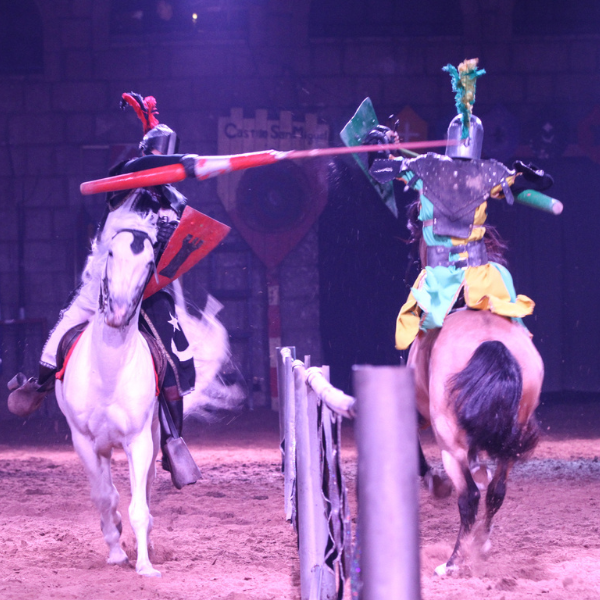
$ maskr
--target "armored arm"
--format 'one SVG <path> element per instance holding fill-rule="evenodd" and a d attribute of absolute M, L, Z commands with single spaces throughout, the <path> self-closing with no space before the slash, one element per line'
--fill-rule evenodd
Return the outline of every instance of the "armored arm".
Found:
<path fill-rule="evenodd" d="M 368 152 L 368 166 L 370 175 L 378 182 L 382 184 L 397 178 L 402 169 L 403 159 L 394 157 L 387 151 Z M 382 125 L 378 125 L 369 132 L 362 141 L 362 145 L 381 145 L 393 143 L 398 143 L 398 137 L 397 133 Z"/>
<path fill-rule="evenodd" d="M 369 131 L 361 143 L 363 145 L 380 145 L 398 143 L 399 139 L 397 133 L 382 125 L 378 125 Z M 377 152 L 368 152 L 368 166 L 371 167 L 375 159 L 389 159 L 390 155 L 389 151 L 381 151 Z"/>
<path fill-rule="evenodd" d="M 195 177 L 195 173 L 194 169 L 198 156 L 191 154 L 187 155 L 179 154 L 164 155 L 156 154 L 151 154 L 128 161 L 120 170 L 121 174 L 131 173 L 177 164 L 183 165 L 187 177 Z"/>
<path fill-rule="evenodd" d="M 557 215 L 562 212 L 563 206 L 561 202 L 541 192 L 550 188 L 553 184 L 553 180 L 552 176 L 532 164 L 526 164 L 521 161 L 516 161 L 513 166 L 516 174 L 507 178 L 507 182 L 511 187 L 511 191 L 516 201 L 523 204 Z M 492 189 L 490 196 L 496 198 L 500 198 L 504 196 L 500 185 Z"/>
<path fill-rule="evenodd" d="M 512 186 L 513 195 L 517 196 L 525 190 L 534 190 L 540 192 L 549 189 L 554 183 L 552 176 L 532 164 L 526 164 L 521 161 L 516 161 L 512 167 L 516 172 L 515 180 Z"/>
<path fill-rule="evenodd" d="M 166 246 L 171 237 L 178 225 L 178 221 L 174 220 L 170 220 L 166 217 L 159 217 L 157 224 L 157 242 Z"/>

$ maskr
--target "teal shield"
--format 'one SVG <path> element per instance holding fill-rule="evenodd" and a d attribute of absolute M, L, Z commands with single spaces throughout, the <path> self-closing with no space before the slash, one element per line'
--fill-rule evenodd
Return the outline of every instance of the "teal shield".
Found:
<path fill-rule="evenodd" d="M 378 120 L 371 99 L 367 97 L 360 105 L 354 115 L 341 131 L 340 136 L 344 144 L 348 147 L 360 145 L 369 131 L 378 125 Z M 395 199 L 392 180 L 383 184 L 378 182 L 369 174 L 366 161 L 361 158 L 358 154 L 352 154 L 356 161 L 369 180 L 384 203 L 397 218 L 398 216 L 398 211 Z"/>

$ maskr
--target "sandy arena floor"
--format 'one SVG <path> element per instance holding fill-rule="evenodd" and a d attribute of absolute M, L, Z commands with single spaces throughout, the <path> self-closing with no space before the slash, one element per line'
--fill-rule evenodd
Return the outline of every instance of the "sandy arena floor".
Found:
<path fill-rule="evenodd" d="M 283 600 L 300 598 L 296 540 L 290 525 L 283 520 L 282 478 L 279 467 L 277 416 L 271 412 L 257 411 L 211 426 L 186 423 L 188 442 L 205 478 L 180 492 L 173 488 L 168 475 L 159 469 L 151 506 L 154 517 L 154 566 L 163 572 L 160 579 L 141 578 L 131 567 L 106 566 L 107 549 L 99 529 L 99 518 L 90 501 L 87 479 L 68 439 L 64 422 L 14 421 L 0 427 L 0 527 L 3 535 L 0 550 L 0 599 L 106 599 Z M 433 576 L 433 568 L 448 558 L 459 526 L 455 494 L 440 502 L 421 492 L 422 584 L 424 600 L 517 599 L 534 597 L 583 600 L 600 598 L 600 538 L 598 532 L 600 508 L 600 411 L 595 403 L 545 405 L 539 413 L 546 433 L 532 460 L 516 468 L 510 478 L 507 498 L 495 521 L 492 551 L 487 561 L 473 560 L 471 572 L 460 577 L 440 578 Z M 127 464 L 122 452 L 114 454 L 114 479 L 120 494 L 124 528 L 122 543 L 131 560 L 135 560 L 134 537 L 126 516 L 129 497 Z M 346 429 L 344 466 L 353 497 L 356 463 L 351 428 Z M 429 437 L 425 439 L 425 451 L 434 464 L 439 464 L 439 453 Z"/>

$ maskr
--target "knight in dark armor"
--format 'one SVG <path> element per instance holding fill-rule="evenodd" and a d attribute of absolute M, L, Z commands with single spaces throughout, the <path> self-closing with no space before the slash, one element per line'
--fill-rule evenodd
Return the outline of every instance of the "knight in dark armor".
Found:
<path fill-rule="evenodd" d="M 183 396 L 194 390 L 195 368 L 188 341 L 179 324 L 174 299 L 169 292 L 162 290 L 143 300 L 141 308 L 140 329 L 154 337 L 167 362 L 167 366 L 161 391 L 160 414 L 161 431 L 162 465 L 165 470 L 173 471 L 165 447 L 170 438 L 181 436 L 183 421 Z M 92 251 L 84 270 L 81 284 L 72 294 L 47 340 L 41 356 L 39 376 L 28 380 L 20 372 L 10 383 L 9 408 L 23 418 L 38 409 L 47 393 L 53 389 L 57 370 L 57 352 L 63 336 L 76 325 L 89 322 L 97 311 L 101 279 L 99 262 Z M 171 185 L 160 186 L 108 193 L 107 207 L 98 229 L 96 240 L 110 239 L 118 230 L 126 229 L 132 213 L 141 215 L 155 225 L 155 263 L 157 264 L 179 222 L 187 203 L 186 198 Z M 110 175 L 124 174 L 177 163 L 184 165 L 187 175 L 193 177 L 194 157 L 177 153 L 179 141 L 175 131 L 157 121 L 156 100 L 152 97 L 143 98 L 136 93 L 123 94 L 121 108 L 131 105 L 144 125 L 144 136 L 140 144 L 141 157 L 118 164 L 111 169 Z"/>
<path fill-rule="evenodd" d="M 517 161 L 512 170 L 496 160 L 481 160 L 483 129 L 481 121 L 471 113 L 475 97 L 475 81 L 485 71 L 477 68 L 477 59 L 464 61 L 457 69 L 450 65 L 444 69 L 451 74 L 459 112 L 448 127 L 446 156 L 430 153 L 412 158 L 396 158 L 383 152 L 371 154 L 369 158 L 371 176 L 382 183 L 397 177 L 419 192 L 418 217 L 421 227 L 421 261 L 424 266 L 398 316 L 396 326 L 396 348 L 407 349 L 419 332 L 441 327 L 448 313 L 459 305 L 478 310 L 486 310 L 517 320 L 532 313 L 535 304 L 530 298 L 516 294 L 510 272 L 503 265 L 488 259 L 486 236 L 487 201 L 491 198 L 505 199 L 510 205 L 522 190 L 545 190 L 553 183 L 552 178 L 542 171 Z M 393 131 L 378 125 L 362 143 L 386 144 L 394 140 Z"/>

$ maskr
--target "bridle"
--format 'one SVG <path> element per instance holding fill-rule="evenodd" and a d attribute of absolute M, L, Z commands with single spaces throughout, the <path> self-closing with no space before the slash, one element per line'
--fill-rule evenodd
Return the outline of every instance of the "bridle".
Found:
<path fill-rule="evenodd" d="M 123 228 L 116 231 L 112 237 L 111 242 L 115 237 L 124 232 L 131 233 L 134 238 L 131 244 L 131 251 L 136 255 L 141 253 L 144 247 L 144 243 L 146 239 L 153 245 L 152 239 L 149 234 L 145 231 L 127 228 Z M 99 297 L 99 311 L 104 312 L 108 304 L 109 298 L 109 292 L 107 271 L 108 259 L 104 271 Z M 156 273 L 156 266 L 154 260 L 151 263 L 153 268 L 149 269 L 149 274 L 143 286 L 141 286 L 137 295 L 132 304 L 137 307 L 140 303 L 147 283 L 153 273 Z M 136 312 L 134 310 L 127 320 L 124 326 L 128 326 Z M 113 255 L 109 250 L 109 256 Z"/>

